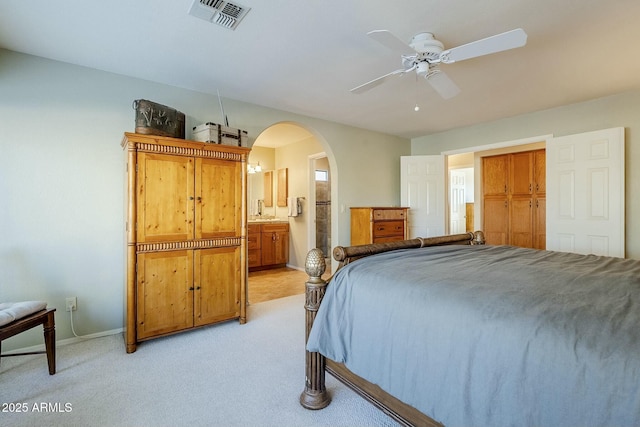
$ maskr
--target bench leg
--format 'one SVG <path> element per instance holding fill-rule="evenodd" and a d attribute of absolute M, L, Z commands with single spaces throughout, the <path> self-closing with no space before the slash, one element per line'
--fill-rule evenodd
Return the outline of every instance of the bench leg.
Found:
<path fill-rule="evenodd" d="M 43 325 L 44 329 L 44 337 L 49 373 L 50 375 L 54 375 L 56 371 L 56 360 L 55 329 L 55 323 L 54 312 L 52 311 L 48 313 L 46 321 Z"/>

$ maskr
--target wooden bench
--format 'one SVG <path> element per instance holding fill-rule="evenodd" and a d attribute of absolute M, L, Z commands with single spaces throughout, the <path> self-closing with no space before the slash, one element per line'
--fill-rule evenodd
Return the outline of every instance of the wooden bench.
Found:
<path fill-rule="evenodd" d="M 2 341 L 8 338 L 40 325 L 43 325 L 44 331 L 45 351 L 19 353 L 15 353 L 4 355 L 0 355 L 0 357 L 13 356 L 18 356 L 32 354 L 39 354 L 46 353 L 49 371 L 49 375 L 54 375 L 56 371 L 55 344 L 55 318 L 54 316 L 55 308 L 47 308 L 19 319 L 0 327 L 0 350 Z"/>

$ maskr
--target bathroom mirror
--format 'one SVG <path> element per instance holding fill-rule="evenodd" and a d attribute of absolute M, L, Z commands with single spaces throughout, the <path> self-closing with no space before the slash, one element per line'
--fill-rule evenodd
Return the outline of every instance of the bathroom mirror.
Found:
<path fill-rule="evenodd" d="M 248 174 L 248 196 L 249 200 L 260 199 L 264 199 L 264 172 L 257 172 Z"/>
<path fill-rule="evenodd" d="M 263 198 L 265 207 L 273 207 L 273 171 L 267 171 L 262 174 L 264 175 L 263 180 Z"/>
<path fill-rule="evenodd" d="M 287 206 L 288 188 L 288 168 L 282 168 L 277 171 L 277 207 L 283 207 Z"/>

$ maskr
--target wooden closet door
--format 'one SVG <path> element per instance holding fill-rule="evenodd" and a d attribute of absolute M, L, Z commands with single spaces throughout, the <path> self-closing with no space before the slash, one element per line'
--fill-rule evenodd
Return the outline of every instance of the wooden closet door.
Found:
<path fill-rule="evenodd" d="M 535 186 L 534 191 L 539 195 L 546 193 L 546 150 L 542 149 L 534 152 L 534 182 Z"/>
<path fill-rule="evenodd" d="M 195 235 L 197 239 L 240 236 L 241 232 L 242 208 L 242 190 L 240 177 L 241 171 L 241 162 L 202 158 L 196 158 L 195 180 L 196 203 L 195 214 Z"/>
<path fill-rule="evenodd" d="M 514 246 L 525 247 L 533 247 L 533 152 L 529 151 L 510 154 L 509 194 L 510 198 L 509 233 L 509 244 Z"/>
<path fill-rule="evenodd" d="M 533 191 L 533 156 L 532 152 L 523 152 L 521 153 L 515 153 L 510 155 L 509 192 L 511 196 L 530 196 Z"/>
<path fill-rule="evenodd" d="M 137 239 L 139 243 L 148 242 L 189 240 L 193 238 L 193 218 L 194 200 L 193 177 L 194 171 L 193 158 L 187 157 L 148 153 L 138 153 L 137 194 Z"/>
<path fill-rule="evenodd" d="M 195 326 L 204 325 L 223 320 L 234 318 L 240 316 L 240 247 L 225 247 L 221 248 L 204 249 L 195 251 L 194 277 L 195 297 L 195 316 L 194 320 Z"/>
<path fill-rule="evenodd" d="M 507 195 L 508 190 L 509 159 L 508 155 L 500 155 L 496 156 L 482 157 L 482 187 L 484 196 L 503 195 Z"/>
<path fill-rule="evenodd" d="M 534 154 L 534 237 L 533 247 L 537 249 L 546 249 L 546 149 L 534 151 Z"/>
<path fill-rule="evenodd" d="M 144 253 L 137 255 L 137 338 L 142 339 L 169 333 L 193 327 L 193 250 L 173 251 Z"/>
<path fill-rule="evenodd" d="M 534 232 L 534 242 L 533 247 L 537 249 L 546 249 L 546 198 L 542 197 L 537 197 L 535 201 Z"/>
<path fill-rule="evenodd" d="M 509 214 L 508 201 L 506 196 L 501 198 L 486 198 L 484 201 L 483 230 L 487 244 L 498 245 L 508 244 Z"/>
<path fill-rule="evenodd" d="M 532 198 L 528 196 L 516 196 L 511 199 L 510 206 L 510 218 L 509 241 L 510 245 L 529 248 L 533 247 L 533 213 Z"/>
<path fill-rule="evenodd" d="M 485 235 L 486 243 L 497 245 L 508 244 L 509 218 L 509 203 L 508 196 L 509 174 L 509 155 L 497 155 L 497 156 L 482 157 L 482 181 L 483 203 L 483 222 L 482 229 Z"/>

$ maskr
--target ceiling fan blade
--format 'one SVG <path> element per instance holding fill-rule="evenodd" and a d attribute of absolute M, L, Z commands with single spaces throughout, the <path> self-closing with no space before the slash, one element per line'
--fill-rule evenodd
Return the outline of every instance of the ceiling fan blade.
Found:
<path fill-rule="evenodd" d="M 459 87 L 442 71 L 439 70 L 428 76 L 427 80 L 438 94 L 444 99 L 448 99 L 452 98 L 457 95 L 460 91 Z"/>
<path fill-rule="evenodd" d="M 388 78 L 392 76 L 406 72 L 407 70 L 403 69 L 399 69 L 392 72 L 377 78 L 373 80 L 356 87 L 350 90 L 352 93 L 359 94 L 369 90 L 376 86 L 381 84 Z"/>
<path fill-rule="evenodd" d="M 507 50 L 524 46 L 527 40 L 527 35 L 524 30 L 519 28 L 506 32 L 443 51 L 440 56 L 443 63 L 450 63 Z"/>
<path fill-rule="evenodd" d="M 367 35 L 381 44 L 392 50 L 397 51 L 403 53 L 414 53 L 414 51 L 409 45 L 387 30 L 374 30 L 367 33 Z"/>

